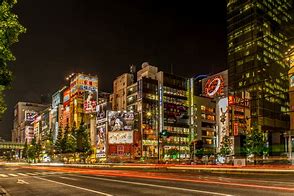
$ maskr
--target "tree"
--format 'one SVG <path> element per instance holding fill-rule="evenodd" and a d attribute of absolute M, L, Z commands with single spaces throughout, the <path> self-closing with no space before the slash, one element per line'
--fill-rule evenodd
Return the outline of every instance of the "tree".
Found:
<path fill-rule="evenodd" d="M 231 151 L 231 146 L 232 144 L 230 139 L 229 136 L 225 135 L 222 139 L 220 150 L 220 153 L 218 153 L 222 156 L 227 156 L 227 155 L 231 154 L 232 150 Z"/>
<path fill-rule="evenodd" d="M 61 127 L 59 127 L 58 132 L 57 139 L 55 143 L 55 147 L 56 153 L 60 154 L 64 152 L 65 152 L 65 145 L 66 141 L 67 140 L 63 139 L 63 133 Z"/>
<path fill-rule="evenodd" d="M 85 162 L 85 158 L 91 153 L 91 147 L 89 139 L 89 132 L 86 128 L 83 122 L 80 125 L 80 126 L 76 133 L 77 143 L 77 151 L 81 153 L 82 155 L 82 160 L 83 158 Z"/>
<path fill-rule="evenodd" d="M 65 130 L 64 137 L 63 139 L 65 140 L 65 152 L 68 153 L 72 153 L 76 152 L 77 144 L 76 139 L 74 135 L 75 135 L 75 130 L 73 127 L 71 132 L 70 134 L 68 126 Z"/>
<path fill-rule="evenodd" d="M 14 43 L 18 42 L 18 38 L 20 34 L 25 32 L 27 30 L 19 23 L 18 18 L 12 11 L 13 6 L 17 3 L 17 0 L 0 0 L 0 56 L 0 118 L 6 110 L 6 105 L 4 101 L 4 96 L 3 92 L 10 86 L 12 79 L 12 74 L 8 67 L 8 62 L 16 60 L 11 51 L 11 47 Z"/>
<path fill-rule="evenodd" d="M 253 128 L 249 134 L 248 133 L 245 142 L 246 140 L 246 150 L 248 155 L 253 155 L 254 157 L 254 164 L 258 163 L 257 162 L 257 157 L 259 157 L 267 153 L 268 149 L 266 146 L 266 138 L 264 133 L 257 128 Z"/>
<path fill-rule="evenodd" d="M 194 153 L 196 157 L 201 158 L 204 154 L 204 144 L 202 140 L 197 140 L 195 144 L 195 149 Z"/>

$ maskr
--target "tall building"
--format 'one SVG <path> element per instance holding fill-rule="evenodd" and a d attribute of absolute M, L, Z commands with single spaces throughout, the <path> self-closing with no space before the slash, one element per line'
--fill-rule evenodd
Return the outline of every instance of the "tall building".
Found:
<path fill-rule="evenodd" d="M 26 140 L 29 144 L 30 143 L 34 136 L 34 130 L 33 125 L 32 123 L 40 111 L 44 110 L 47 106 L 42 104 L 33 103 L 25 102 L 19 102 L 15 105 L 14 110 L 14 118 L 12 134 L 12 141 L 14 142 L 25 143 Z"/>
<path fill-rule="evenodd" d="M 133 83 L 133 74 L 127 73 L 125 73 L 115 79 L 113 83 L 113 99 L 112 106 L 113 110 L 122 111 L 127 110 L 127 87 Z"/>
<path fill-rule="evenodd" d="M 291 22 L 292 18 L 289 13 L 292 8 L 292 0 L 267 0 L 261 1 L 227 0 L 227 32 L 228 52 L 227 61 L 229 68 L 229 89 L 234 96 L 239 96 L 247 90 L 250 94 L 251 126 L 263 131 L 267 134 L 271 155 L 278 154 L 283 151 L 283 141 L 284 143 L 283 133 L 289 129 L 289 117 L 288 80 L 287 73 L 289 67 L 285 60 L 284 52 L 287 45 L 287 37 L 283 31 L 283 26 Z"/>

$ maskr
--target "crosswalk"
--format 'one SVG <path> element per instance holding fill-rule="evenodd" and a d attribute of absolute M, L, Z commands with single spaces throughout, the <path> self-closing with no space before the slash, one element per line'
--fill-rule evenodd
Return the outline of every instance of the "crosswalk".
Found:
<path fill-rule="evenodd" d="M 0 179 L 2 178 L 17 177 L 35 176 L 46 175 L 62 174 L 64 172 L 26 172 L 24 173 L 0 173 Z"/>

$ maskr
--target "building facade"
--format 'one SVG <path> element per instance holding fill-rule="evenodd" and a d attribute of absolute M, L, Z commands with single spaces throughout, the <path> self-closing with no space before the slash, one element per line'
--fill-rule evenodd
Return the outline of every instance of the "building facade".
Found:
<path fill-rule="evenodd" d="M 25 102 L 19 102 L 15 105 L 14 110 L 14 117 L 12 135 L 12 140 L 13 142 L 24 143 L 26 142 L 30 143 L 34 136 L 34 130 L 33 125 L 32 123 L 40 111 L 44 110 L 48 106 L 41 104 Z"/>
<path fill-rule="evenodd" d="M 282 27 L 293 20 L 289 13 L 292 8 L 292 1 L 285 0 L 249 1 L 235 0 L 227 0 L 227 28 L 228 56 L 227 61 L 229 68 L 229 88 L 233 96 L 242 96 L 239 94 L 245 91 L 250 93 L 250 112 L 251 126 L 263 131 L 268 134 L 268 143 L 270 147 L 270 154 L 280 154 L 283 150 L 283 141 L 284 143 L 283 133 L 289 129 L 289 117 L 288 110 L 289 106 L 288 91 L 288 76 L 287 74 L 289 67 L 285 60 L 284 52 L 287 45 L 287 39 Z"/>

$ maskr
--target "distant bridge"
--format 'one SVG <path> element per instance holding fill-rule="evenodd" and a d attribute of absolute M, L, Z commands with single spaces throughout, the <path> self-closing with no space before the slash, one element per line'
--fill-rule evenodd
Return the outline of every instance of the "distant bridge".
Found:
<path fill-rule="evenodd" d="M 0 150 L 7 150 L 11 149 L 12 151 L 12 149 L 17 150 L 22 150 L 24 148 L 24 144 L 20 143 L 10 142 L 0 142 Z"/>

